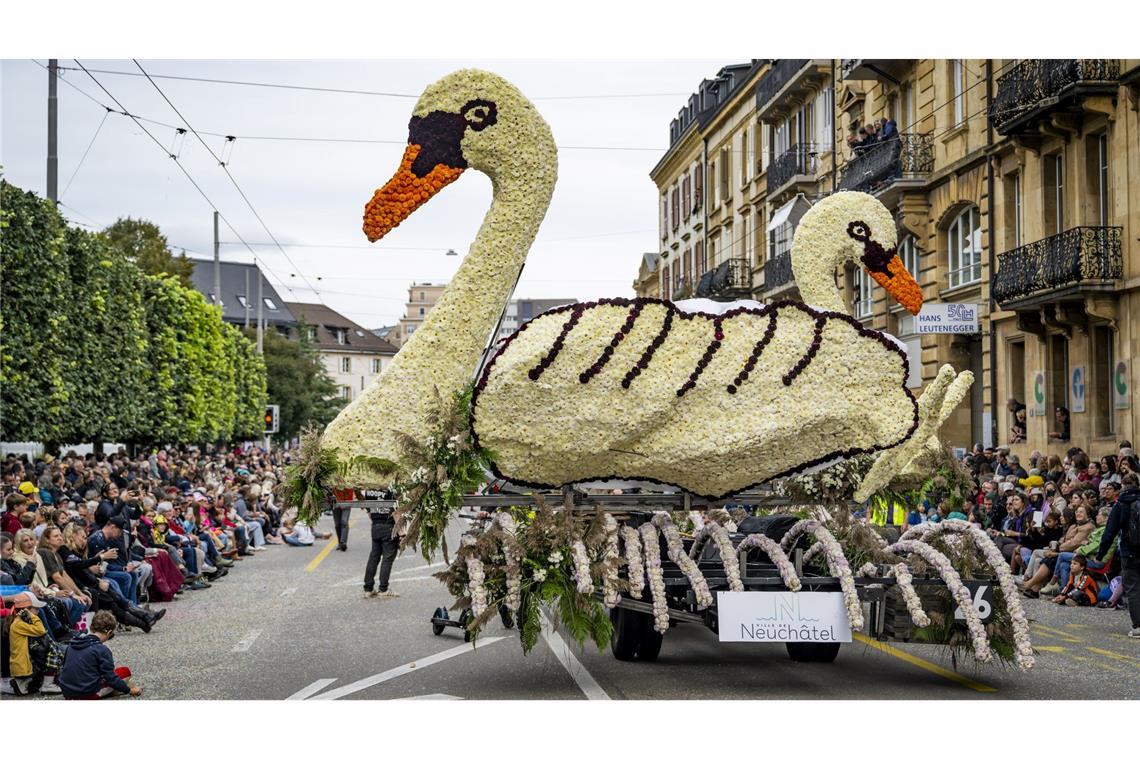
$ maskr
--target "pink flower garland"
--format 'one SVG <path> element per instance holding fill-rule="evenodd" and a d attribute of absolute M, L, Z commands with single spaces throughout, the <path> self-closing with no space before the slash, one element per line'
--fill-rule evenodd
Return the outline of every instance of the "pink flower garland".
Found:
<path fill-rule="evenodd" d="M 642 557 L 640 536 L 637 530 L 628 526 L 622 526 L 620 532 L 625 546 L 625 560 L 627 565 L 630 594 L 633 598 L 640 599 L 645 585 L 645 571 Z"/>
<path fill-rule="evenodd" d="M 975 659 L 982 663 L 992 661 L 992 655 L 985 630 L 975 610 L 968 590 L 962 583 L 959 575 L 945 555 L 925 543 L 913 540 L 902 540 L 886 548 L 888 552 L 896 554 L 916 553 L 935 569 L 944 581 L 965 617 L 967 625 L 974 647 Z"/>
<path fill-rule="evenodd" d="M 862 605 L 859 600 L 852 572 L 840 545 L 833 535 L 816 520 L 800 520 L 792 526 L 782 540 L 780 546 L 785 551 L 792 546 L 797 538 L 804 532 L 810 532 L 823 547 L 824 552 L 830 572 L 839 579 L 849 622 L 853 631 L 862 630 L 864 623 Z"/>
<path fill-rule="evenodd" d="M 469 555 L 466 559 L 466 565 L 468 576 L 468 591 L 471 602 L 471 613 L 477 618 L 487 609 L 487 597 L 483 582 L 485 578 L 483 563 L 476 557 Z M 471 546 L 476 542 L 472 536 L 465 536 L 462 541 L 462 546 Z"/>
<path fill-rule="evenodd" d="M 595 591 L 591 574 L 589 557 L 584 543 L 576 538 L 571 544 L 571 556 L 574 569 L 574 578 L 577 584 L 577 589 L 581 594 L 590 595 Z"/>
<path fill-rule="evenodd" d="M 614 608 L 620 602 L 620 593 L 618 589 L 620 562 L 618 536 L 619 531 L 616 519 L 608 513 L 604 513 L 603 520 L 606 533 L 605 566 L 603 577 L 603 599 L 606 609 Z"/>
<path fill-rule="evenodd" d="M 744 587 L 741 579 L 739 561 L 736 548 L 733 546 L 731 538 L 727 530 L 719 524 L 712 522 L 705 529 L 717 546 L 724 566 L 730 591 L 735 592 L 744 591 Z"/>
<path fill-rule="evenodd" d="M 925 523 L 908 530 L 903 539 L 916 536 L 925 543 L 941 533 L 949 532 L 970 535 L 975 545 L 997 577 L 1011 620 L 1015 643 L 1015 658 L 1019 667 L 1024 670 L 1031 669 L 1035 663 L 1029 632 L 1029 625 L 1022 606 L 1014 578 L 1000 551 L 987 534 L 975 524 L 958 520 L 947 520 L 935 524 Z"/>
<path fill-rule="evenodd" d="M 669 616 L 662 569 L 658 533 L 651 521 L 640 526 L 639 531 L 643 541 L 646 569 L 653 607 L 654 629 L 660 633 L 665 633 L 669 627 Z"/>
<path fill-rule="evenodd" d="M 779 544 L 769 537 L 762 534 L 750 534 L 742 541 L 736 549 L 738 556 L 745 554 L 750 548 L 758 548 L 765 552 L 776 566 L 786 587 L 791 591 L 795 592 L 801 589 L 802 585 L 793 565 Z"/>
<path fill-rule="evenodd" d="M 707 608 L 714 602 L 707 581 L 694 561 L 685 553 L 680 534 L 666 512 L 657 512 L 653 519 L 653 523 L 665 537 L 669 559 L 676 563 L 689 580 L 695 595 L 697 607 L 701 609 Z"/>

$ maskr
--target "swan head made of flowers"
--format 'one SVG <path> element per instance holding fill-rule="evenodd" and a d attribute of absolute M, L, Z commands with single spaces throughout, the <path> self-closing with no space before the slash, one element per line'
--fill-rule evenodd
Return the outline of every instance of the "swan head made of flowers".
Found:
<path fill-rule="evenodd" d="M 494 73 L 473 69 L 465 69 L 451 73 L 429 86 L 417 102 L 409 126 L 408 145 L 396 174 L 375 193 L 365 208 L 363 229 L 371 243 L 379 240 L 469 167 L 487 174 L 492 180 L 496 193 L 524 192 L 532 185 L 535 174 L 556 171 L 556 150 L 550 129 L 534 107 L 516 87 Z"/>
<path fill-rule="evenodd" d="M 835 309 L 837 305 L 829 302 L 837 295 L 833 283 L 833 274 L 837 266 L 850 262 L 860 266 L 899 303 L 911 313 L 917 315 L 923 303 L 922 290 L 897 254 L 897 230 L 895 221 L 888 209 L 873 196 L 858 192 L 839 192 L 824 198 L 804 214 L 796 231 L 791 254 L 792 266 L 804 301 L 812 305 Z"/>

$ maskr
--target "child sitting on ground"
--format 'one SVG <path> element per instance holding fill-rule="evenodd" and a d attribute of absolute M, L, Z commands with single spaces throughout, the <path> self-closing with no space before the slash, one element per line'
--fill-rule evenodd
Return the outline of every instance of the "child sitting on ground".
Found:
<path fill-rule="evenodd" d="M 1098 594 L 1098 587 L 1096 581 L 1087 571 L 1087 557 L 1077 554 L 1072 559 L 1070 575 L 1068 583 L 1058 596 L 1052 600 L 1056 603 L 1071 606 L 1091 606 L 1097 604 Z"/>
<path fill-rule="evenodd" d="M 314 532 L 311 527 L 302 521 L 298 520 L 286 519 L 283 524 L 281 535 L 285 542 L 293 546 L 312 546 L 315 538 L 326 539 L 331 538 L 331 532 Z"/>
<path fill-rule="evenodd" d="M 80 636 L 72 640 L 66 657 L 57 679 L 65 698 L 87 700 L 100 699 L 121 693 L 136 697 L 141 695 L 143 689 L 128 682 L 132 672 L 126 667 L 115 667 L 112 653 L 105 643 L 114 637 L 117 624 L 113 614 L 105 609 L 94 614 L 90 627 L 91 633 Z"/>

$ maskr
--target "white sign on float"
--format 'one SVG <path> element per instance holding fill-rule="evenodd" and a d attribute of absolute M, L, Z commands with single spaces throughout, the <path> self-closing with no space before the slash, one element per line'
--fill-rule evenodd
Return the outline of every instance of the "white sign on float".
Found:
<path fill-rule="evenodd" d="M 723 642 L 749 642 L 772 643 L 799 642 L 851 642 L 852 638 L 842 594 L 838 592 L 795 593 L 791 592 L 717 592 L 719 640 Z"/>
<path fill-rule="evenodd" d="M 979 332 L 978 319 L 978 304 L 939 303 L 937 304 L 924 304 L 915 320 L 916 332 L 920 334 L 949 333 L 970 334 Z"/>

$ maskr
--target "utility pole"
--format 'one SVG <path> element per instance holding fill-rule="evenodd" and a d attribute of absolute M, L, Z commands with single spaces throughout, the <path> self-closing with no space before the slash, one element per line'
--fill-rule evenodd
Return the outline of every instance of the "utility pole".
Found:
<path fill-rule="evenodd" d="M 258 285 L 257 289 L 258 293 L 257 302 L 257 335 L 256 340 L 257 350 L 259 354 L 263 353 L 263 336 L 264 332 L 263 315 L 263 277 L 259 265 L 257 270 L 258 276 Z"/>
<path fill-rule="evenodd" d="M 219 215 L 217 211 L 213 211 L 213 218 L 214 250 L 214 285 L 215 303 L 224 311 L 221 290 L 221 283 L 219 231 L 218 224 Z"/>
<path fill-rule="evenodd" d="M 58 143 L 57 135 L 58 127 L 58 100 L 57 96 L 58 76 L 58 59 L 49 59 L 48 71 L 49 75 L 48 110 L 48 146 L 46 192 L 48 198 L 53 204 L 58 202 L 58 157 L 57 153 Z"/>
<path fill-rule="evenodd" d="M 245 280 L 244 297 L 246 301 L 246 304 L 244 308 L 244 325 L 245 329 L 248 329 L 250 325 L 250 307 L 248 303 L 250 291 L 250 282 L 249 277 L 250 271 L 247 267 L 245 270 Z"/>

